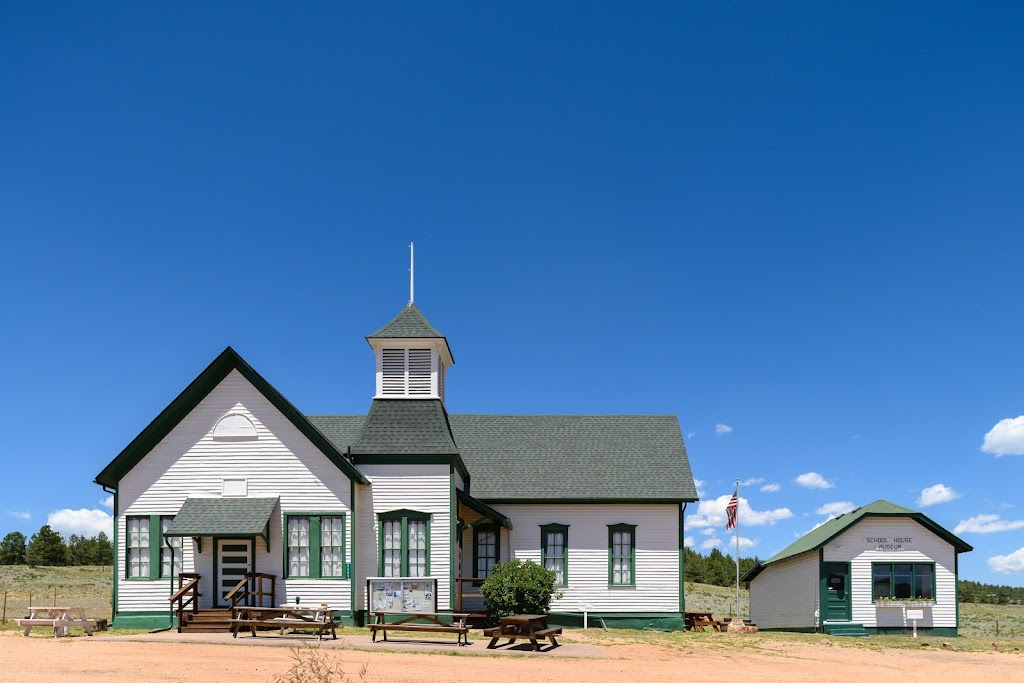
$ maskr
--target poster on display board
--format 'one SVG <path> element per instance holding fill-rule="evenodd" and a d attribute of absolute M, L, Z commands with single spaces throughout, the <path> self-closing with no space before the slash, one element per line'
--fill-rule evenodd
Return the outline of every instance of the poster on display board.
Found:
<path fill-rule="evenodd" d="M 372 577 L 367 579 L 367 603 L 369 611 L 407 612 L 412 613 L 432 613 L 437 611 L 437 579 L 428 577 Z"/>

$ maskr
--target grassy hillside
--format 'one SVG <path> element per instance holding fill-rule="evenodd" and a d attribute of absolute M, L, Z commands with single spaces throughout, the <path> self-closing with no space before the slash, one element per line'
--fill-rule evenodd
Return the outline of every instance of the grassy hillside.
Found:
<path fill-rule="evenodd" d="M 0 628 L 14 629 L 13 619 L 26 616 L 30 598 L 36 604 L 53 604 L 55 589 L 57 603 L 85 607 L 89 616 L 95 618 L 111 617 L 112 574 L 110 567 L 54 567 L 0 566 L 0 601 L 7 591 L 7 623 Z M 995 638 L 998 628 L 998 636 L 1003 639 L 1024 639 L 1024 605 L 961 604 L 961 631 L 962 636 Z M 685 585 L 687 609 L 691 611 L 711 611 L 718 617 L 733 616 L 736 589 L 689 582 Z M 740 590 L 740 616 L 748 616 L 748 591 Z"/>
<path fill-rule="evenodd" d="M 22 565 L 8 566 L 3 564 L 0 568 L 0 606 L 6 591 L 6 624 L 1 624 L 1 628 L 14 628 L 12 620 L 26 616 L 30 600 L 37 605 L 53 605 L 55 591 L 57 604 L 68 606 L 83 606 L 90 618 L 111 618 L 112 569 L 108 567 L 41 567 L 33 568 Z"/>

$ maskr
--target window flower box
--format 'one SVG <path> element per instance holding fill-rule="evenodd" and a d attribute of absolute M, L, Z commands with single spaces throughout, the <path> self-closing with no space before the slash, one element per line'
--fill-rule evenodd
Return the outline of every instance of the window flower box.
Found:
<path fill-rule="evenodd" d="M 876 607 L 907 608 L 914 608 L 935 607 L 935 601 L 922 599 L 875 599 L 874 603 Z"/>

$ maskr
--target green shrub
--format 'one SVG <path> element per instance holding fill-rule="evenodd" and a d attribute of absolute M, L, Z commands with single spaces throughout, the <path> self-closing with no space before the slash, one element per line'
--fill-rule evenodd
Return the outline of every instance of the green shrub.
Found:
<path fill-rule="evenodd" d="M 532 562 L 517 560 L 495 564 L 489 577 L 483 582 L 481 589 L 488 614 L 488 619 L 492 625 L 497 623 L 500 617 L 518 614 L 547 614 L 552 600 L 563 596 L 555 587 L 556 573 Z"/>

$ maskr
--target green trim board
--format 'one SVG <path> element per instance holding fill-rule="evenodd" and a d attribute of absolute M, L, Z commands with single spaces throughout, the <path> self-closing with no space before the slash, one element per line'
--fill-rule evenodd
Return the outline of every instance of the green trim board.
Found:
<path fill-rule="evenodd" d="M 142 432 L 94 478 L 98 485 L 115 488 L 122 477 L 136 465 L 216 387 L 232 370 L 236 370 L 244 377 L 319 450 L 348 477 L 364 484 L 369 482 L 346 458 L 343 453 L 285 398 L 229 346 L 180 393 Z"/>
<path fill-rule="evenodd" d="M 169 616 L 168 611 L 128 611 L 124 612 L 115 612 L 110 626 L 111 630 L 126 629 L 147 629 L 152 630 L 168 628 Z M 177 619 L 171 614 L 170 627 L 177 627 Z"/>
<path fill-rule="evenodd" d="M 119 573 L 118 569 L 119 553 L 119 494 L 116 488 L 113 491 L 113 515 L 114 519 L 113 530 L 113 537 L 112 541 L 113 547 L 112 586 L 112 610 L 115 614 L 118 608 L 119 590 Z"/>
<path fill-rule="evenodd" d="M 608 525 L 608 585 L 613 586 L 636 586 L 636 525 L 620 523 L 618 524 Z M 629 563 L 629 581 L 615 581 L 614 563 L 616 558 L 623 559 L 625 555 L 616 555 L 614 537 L 616 533 L 620 534 L 620 547 L 624 544 L 625 534 L 629 534 L 629 544 L 630 554 L 628 559 Z"/>
<path fill-rule="evenodd" d="M 425 454 L 421 455 L 409 454 L 388 455 L 384 454 L 352 454 L 352 460 L 359 465 L 418 465 L 429 464 L 454 466 L 466 482 L 469 478 L 469 472 L 460 455 L 456 454 Z"/>
<path fill-rule="evenodd" d="M 386 520 L 400 520 L 400 577 L 393 578 L 421 578 L 419 577 L 409 577 L 409 539 L 408 524 L 410 520 L 419 521 L 425 521 L 425 572 L 424 577 L 429 577 L 431 569 L 431 538 L 432 514 L 406 509 L 395 510 L 377 513 L 378 521 L 378 576 L 384 576 L 384 533 Z"/>
<path fill-rule="evenodd" d="M 449 609 L 455 609 L 456 577 L 459 573 L 456 565 L 456 544 L 460 541 L 459 537 L 457 491 L 455 480 L 455 468 L 454 463 L 450 466 L 449 477 Z"/>
<path fill-rule="evenodd" d="M 547 568 L 547 563 L 548 559 L 560 559 L 562 567 L 562 574 L 561 581 L 556 581 L 555 585 L 563 587 L 568 585 L 568 566 L 569 544 L 568 535 L 569 525 L 557 523 L 540 525 L 541 566 Z M 562 551 L 560 555 L 549 557 L 548 542 L 548 534 L 562 533 Z"/>
<path fill-rule="evenodd" d="M 354 577 L 357 573 L 356 554 L 356 531 L 355 527 L 356 513 L 356 485 L 354 480 L 350 480 L 350 498 L 349 505 L 351 512 L 349 519 L 350 538 L 352 539 L 349 552 L 352 571 L 349 572 L 350 616 L 355 614 L 356 607 L 355 588 L 354 589 L 355 581 Z"/>
<path fill-rule="evenodd" d="M 685 503 L 680 506 L 678 516 L 678 575 L 679 607 L 680 613 L 685 613 L 685 554 L 684 550 L 685 546 L 685 536 L 684 517 L 687 504 Z"/>
<path fill-rule="evenodd" d="M 319 579 L 335 581 L 351 579 L 351 565 L 346 559 L 350 536 L 347 532 L 346 521 L 349 516 L 345 511 L 294 511 L 290 510 L 283 515 L 282 533 L 283 569 L 282 577 L 286 579 L 293 578 Z M 340 517 L 342 521 L 342 543 L 343 571 L 342 575 L 323 576 L 323 567 L 322 520 L 326 517 Z M 308 546 L 308 575 L 297 574 L 292 576 L 290 567 L 289 520 L 293 518 L 308 518 L 307 536 Z"/>

